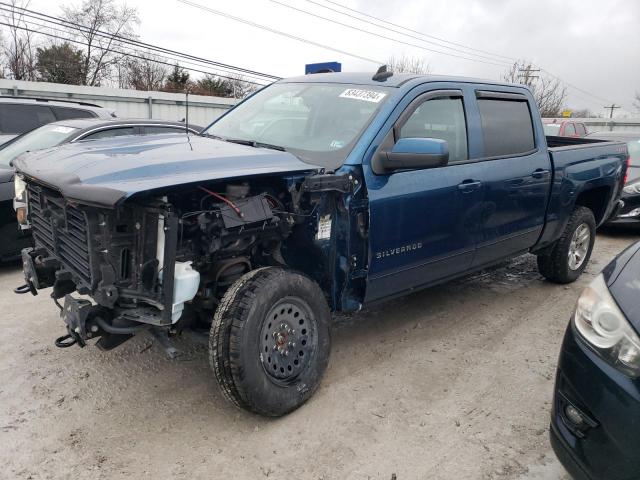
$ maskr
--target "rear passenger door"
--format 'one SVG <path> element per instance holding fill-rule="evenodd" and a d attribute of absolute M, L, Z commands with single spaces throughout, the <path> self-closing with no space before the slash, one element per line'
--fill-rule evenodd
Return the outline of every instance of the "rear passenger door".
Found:
<path fill-rule="evenodd" d="M 476 103 L 480 121 L 484 156 L 478 159 L 482 166 L 480 177 L 484 189 L 483 203 L 480 213 L 480 236 L 473 264 L 478 267 L 527 250 L 536 243 L 543 229 L 551 176 L 550 159 L 545 147 L 537 144 L 538 135 L 534 126 L 531 106 L 525 94 L 487 91 L 476 91 Z"/>

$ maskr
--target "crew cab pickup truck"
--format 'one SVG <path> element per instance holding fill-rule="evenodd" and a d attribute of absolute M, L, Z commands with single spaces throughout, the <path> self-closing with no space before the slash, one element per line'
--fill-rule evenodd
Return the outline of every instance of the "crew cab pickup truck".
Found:
<path fill-rule="evenodd" d="M 298 407 L 313 394 L 329 361 L 331 312 L 353 312 L 371 304 L 439 283 L 528 252 L 538 255 L 539 272 L 553 282 L 573 282 L 585 268 L 594 244 L 596 227 L 614 213 L 624 181 L 628 150 L 624 143 L 546 137 L 532 94 L 526 87 L 462 78 L 392 74 L 381 69 L 375 75 L 338 73 L 312 75 L 279 81 L 254 94 L 219 118 L 200 135 L 162 136 L 73 144 L 21 156 L 13 163 L 17 167 L 16 196 L 25 198 L 36 247 L 22 251 L 26 282 L 15 293 L 34 293 L 50 286 L 67 331 L 56 343 L 61 347 L 92 342 L 107 350 L 143 331 L 152 332 L 165 346 L 184 329 L 208 334 L 210 363 L 224 395 L 237 406 L 268 416 L 280 416 Z"/>

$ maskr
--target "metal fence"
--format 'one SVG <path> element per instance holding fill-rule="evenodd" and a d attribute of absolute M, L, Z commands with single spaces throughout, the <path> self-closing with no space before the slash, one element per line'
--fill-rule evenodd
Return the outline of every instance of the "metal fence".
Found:
<path fill-rule="evenodd" d="M 93 87 L 58 84 L 42 82 L 34 82 L 0 79 L 0 95 L 6 96 L 46 98 L 52 100 L 67 100 L 93 103 L 115 111 L 117 116 L 123 118 L 148 118 L 177 121 L 183 120 L 186 116 L 186 98 L 184 94 L 149 91 L 128 90 L 102 87 Z M 204 127 L 236 103 L 236 99 L 216 97 L 189 95 L 189 122 Z"/>

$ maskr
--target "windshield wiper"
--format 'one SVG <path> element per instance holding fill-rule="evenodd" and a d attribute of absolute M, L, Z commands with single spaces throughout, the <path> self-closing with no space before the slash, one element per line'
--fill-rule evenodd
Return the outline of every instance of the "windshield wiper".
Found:
<path fill-rule="evenodd" d="M 228 142 L 249 146 L 256 148 L 266 148 L 281 151 L 287 151 L 284 147 L 277 145 L 255 141 L 250 140 L 238 139 L 223 139 Z"/>

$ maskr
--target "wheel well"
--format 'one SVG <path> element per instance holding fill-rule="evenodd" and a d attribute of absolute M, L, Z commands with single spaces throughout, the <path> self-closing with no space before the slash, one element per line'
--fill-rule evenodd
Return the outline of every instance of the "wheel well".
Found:
<path fill-rule="evenodd" d="M 576 206 L 579 205 L 588 208 L 593 212 L 597 224 L 598 226 L 603 219 L 607 205 L 610 191 L 610 187 L 596 187 L 580 193 L 576 201 Z"/>

